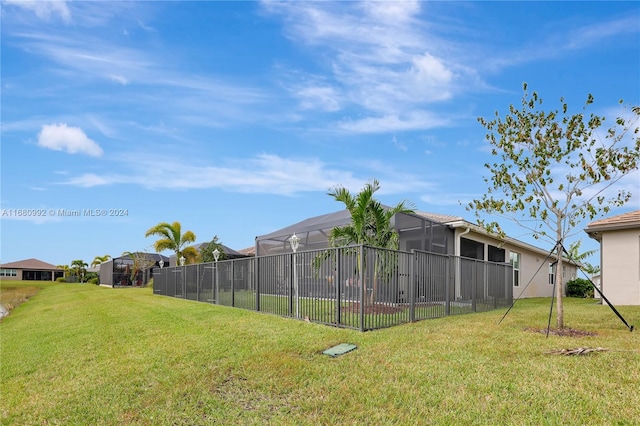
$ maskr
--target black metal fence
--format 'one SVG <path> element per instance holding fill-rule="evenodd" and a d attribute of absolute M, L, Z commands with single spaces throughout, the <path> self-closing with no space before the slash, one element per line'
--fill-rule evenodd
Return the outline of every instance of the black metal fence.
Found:
<path fill-rule="evenodd" d="M 247 309 L 365 331 L 397 325 L 413 321 L 450 315 L 492 310 L 510 306 L 512 302 L 512 268 L 509 264 L 489 262 L 419 251 L 405 252 L 361 246 L 347 247 L 237 259 L 201 264 L 155 269 L 153 290 L 155 294 Z"/>

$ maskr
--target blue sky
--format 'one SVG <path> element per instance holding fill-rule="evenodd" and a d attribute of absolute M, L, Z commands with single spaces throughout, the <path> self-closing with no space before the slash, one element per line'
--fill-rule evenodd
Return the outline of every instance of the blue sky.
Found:
<path fill-rule="evenodd" d="M 484 129 L 475 119 L 506 112 L 510 104 L 519 104 L 523 81 L 542 96 L 548 109 L 556 109 L 562 96 L 577 113 L 589 92 L 596 98 L 591 111 L 614 119 L 621 112 L 618 100 L 640 105 L 640 5 L 636 2 L 216 2 L 2 1 L 2 88 L 1 209 L 38 209 L 46 213 L 42 218 L 2 216 L 0 262 L 9 262 L 33 257 L 55 264 L 67 264 L 76 258 L 91 262 L 95 256 L 150 249 L 154 239 L 144 237 L 145 230 L 160 222 L 179 221 L 203 243 L 216 235 L 222 243 L 237 250 L 253 245 L 254 238 L 315 215 L 337 211 L 344 207 L 325 193 L 338 184 L 356 192 L 373 177 L 381 182 L 378 198 L 389 206 L 406 199 L 420 210 L 475 218 L 463 205 L 485 193 L 485 162 L 491 161 Z M 615 185 L 635 191 L 631 201 L 612 215 L 640 208 L 640 177 L 637 171 Z M 58 217 L 59 209 L 121 211 L 122 216 Z M 511 236 L 535 244 L 527 232 L 504 223 Z M 583 232 L 583 250 L 597 247 Z"/>

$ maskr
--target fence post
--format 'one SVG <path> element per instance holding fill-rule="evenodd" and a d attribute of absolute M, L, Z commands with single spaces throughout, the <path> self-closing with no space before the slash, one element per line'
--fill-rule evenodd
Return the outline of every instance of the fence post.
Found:
<path fill-rule="evenodd" d="M 196 300 L 199 301 L 200 301 L 200 267 L 197 263 L 196 265 Z"/>
<path fill-rule="evenodd" d="M 247 268 L 253 271 L 252 278 L 254 282 L 254 286 L 256 290 L 256 311 L 260 312 L 260 281 L 261 280 L 257 279 L 259 271 L 259 267 L 258 258 L 251 259 L 252 268 Z"/>
<path fill-rule="evenodd" d="M 450 293 L 451 269 L 453 268 L 456 274 L 459 269 L 456 264 L 459 262 L 459 258 L 454 256 L 447 256 L 446 259 L 447 267 L 444 269 L 446 270 L 445 275 L 445 315 L 448 316 L 450 315 Z"/>
<path fill-rule="evenodd" d="M 234 263 L 236 263 L 232 261 L 231 264 L 231 285 L 232 301 L 231 306 L 234 307 L 235 307 L 235 278 Z"/>
<path fill-rule="evenodd" d="M 365 326 L 364 322 L 365 318 L 365 311 L 366 291 L 367 293 L 366 286 L 365 277 L 363 269 L 365 262 L 364 263 L 365 250 L 364 245 L 360 245 L 359 249 L 360 253 L 358 262 L 360 289 L 361 296 L 360 305 L 360 331 L 365 331 Z"/>
<path fill-rule="evenodd" d="M 417 254 L 413 248 L 411 254 L 409 268 L 408 292 L 409 306 L 409 318 L 410 322 L 415 322 L 415 280 L 415 274 L 417 258 Z"/>
<path fill-rule="evenodd" d="M 293 292 L 294 282 L 293 272 L 294 268 L 293 261 L 293 254 L 292 252 L 289 256 L 289 263 L 290 267 L 289 276 L 289 316 L 293 318 L 293 296 L 294 298 Z"/>
<path fill-rule="evenodd" d="M 342 277 L 340 272 L 341 270 L 341 260 L 342 250 L 334 247 L 334 254 L 336 257 L 336 275 L 335 280 L 336 278 L 336 304 L 335 302 L 336 310 L 336 323 L 341 325 L 341 303 Z"/>

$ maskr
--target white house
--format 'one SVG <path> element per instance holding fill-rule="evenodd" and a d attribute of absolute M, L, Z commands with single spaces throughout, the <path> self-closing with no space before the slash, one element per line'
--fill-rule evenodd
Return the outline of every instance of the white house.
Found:
<path fill-rule="evenodd" d="M 606 298 L 614 305 L 640 305 L 640 209 L 615 216 L 595 221 L 588 225 L 585 232 L 600 243 L 600 261 L 601 269 L 600 280 L 601 290 Z"/>

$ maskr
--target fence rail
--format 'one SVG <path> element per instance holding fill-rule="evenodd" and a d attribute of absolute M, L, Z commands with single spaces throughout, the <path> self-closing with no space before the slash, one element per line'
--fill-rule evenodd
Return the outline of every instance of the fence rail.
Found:
<path fill-rule="evenodd" d="M 418 320 L 509 307 L 512 302 L 512 282 L 513 274 L 511 265 L 418 251 L 406 252 L 359 246 L 347 247 L 289 253 L 158 269 L 154 269 L 154 294 L 252 310 L 364 331 L 388 327 Z"/>

